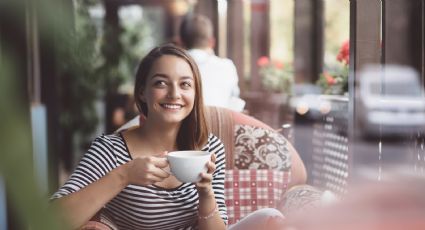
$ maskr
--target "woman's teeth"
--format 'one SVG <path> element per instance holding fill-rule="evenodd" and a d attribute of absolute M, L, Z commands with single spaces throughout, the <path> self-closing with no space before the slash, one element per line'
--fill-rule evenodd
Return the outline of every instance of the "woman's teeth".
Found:
<path fill-rule="evenodd" d="M 182 106 L 183 105 L 171 104 L 162 104 L 162 107 L 169 109 L 180 109 Z"/>

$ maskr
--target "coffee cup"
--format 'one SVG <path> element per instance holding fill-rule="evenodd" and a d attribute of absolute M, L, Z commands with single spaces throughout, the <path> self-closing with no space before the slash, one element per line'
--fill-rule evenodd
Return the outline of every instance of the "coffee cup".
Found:
<path fill-rule="evenodd" d="M 206 151 L 190 150 L 186 151 L 175 151 L 167 153 L 167 159 L 169 163 L 171 172 L 179 181 L 184 182 L 197 182 L 201 180 L 200 174 L 207 171 L 207 165 L 206 167 L 207 162 L 211 159 L 211 153 Z"/>

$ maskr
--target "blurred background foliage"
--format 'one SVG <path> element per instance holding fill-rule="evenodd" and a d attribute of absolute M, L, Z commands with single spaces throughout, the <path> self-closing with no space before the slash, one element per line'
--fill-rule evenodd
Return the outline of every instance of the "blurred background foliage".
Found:
<path fill-rule="evenodd" d="M 43 72 L 47 68 L 53 75 L 54 81 L 49 88 L 40 89 L 52 91 L 57 97 L 57 118 L 49 117 L 48 119 L 58 120 L 58 133 L 52 134 L 58 142 L 48 144 L 59 146 L 53 155 L 69 155 L 78 158 L 85 149 L 85 144 L 91 141 L 93 135 L 98 135 L 97 129 L 105 111 L 98 111 L 97 104 L 103 103 L 108 96 L 116 94 L 121 86 L 133 80 L 134 70 L 140 58 L 151 45 L 144 43 L 142 37 L 152 32 L 143 20 L 122 25 L 102 22 L 108 19 L 106 14 L 104 18 L 94 18 L 90 10 L 99 5 L 105 10 L 104 2 L 97 0 L 78 0 L 71 2 L 54 2 L 49 0 L 17 1 L 7 0 L 0 3 L 2 25 L 11 26 L 1 31 L 13 31 L 22 41 L 18 42 L 11 36 L 0 36 L 1 43 L 1 107 L 4 117 L 1 121 L 1 127 L 4 136 L 1 141 L 4 148 L 0 157 L 0 175 L 3 175 L 13 217 L 18 225 L 30 226 L 34 229 L 65 229 L 46 219 L 51 214 L 47 207 L 47 194 L 41 194 L 35 179 L 33 155 L 33 147 L 31 143 L 30 103 L 40 103 L 40 99 L 34 100 L 27 90 L 31 91 L 31 82 L 27 82 L 28 78 L 28 47 L 22 47 L 28 34 L 28 26 L 36 25 L 38 29 Z M 73 160 L 66 159 L 68 169 L 73 168 Z M 23 55 L 19 56 L 15 49 L 20 49 Z"/>
<path fill-rule="evenodd" d="M 100 97 L 103 91 L 104 81 L 108 81 L 106 77 L 113 78 L 111 75 L 102 75 L 98 70 L 102 64 L 102 57 L 100 51 L 98 34 L 94 24 L 90 17 L 88 10 L 88 6 L 96 4 L 96 1 L 87 1 L 77 0 L 75 5 L 74 22 L 74 29 L 61 31 L 62 37 L 66 37 L 69 39 L 61 39 L 57 45 L 59 56 L 58 60 L 59 74 L 61 80 L 60 88 L 58 89 L 61 103 L 60 124 L 63 129 L 74 134 L 80 134 L 85 138 L 94 131 L 99 121 L 95 108 L 95 103 Z"/>
<path fill-rule="evenodd" d="M 135 70 L 140 59 L 146 52 L 160 40 L 155 38 L 155 34 L 151 27 L 157 26 L 142 9 L 141 6 L 121 6 L 113 1 L 87 0 L 77 0 L 72 3 L 74 9 L 69 9 L 73 14 L 73 25 L 71 29 L 61 31 L 62 35 L 71 39 L 56 40 L 59 54 L 58 62 L 60 82 L 59 92 L 60 98 L 60 122 L 62 154 L 66 156 L 65 169 L 69 171 L 76 163 L 94 137 L 104 132 L 108 133 L 114 130 L 114 127 L 110 127 L 113 113 L 112 109 L 118 94 L 131 94 Z"/>
<path fill-rule="evenodd" d="M 8 197 L 7 202 L 10 206 L 10 213 L 16 221 L 15 225 L 11 224 L 9 229 L 47 229 L 67 229 L 65 225 L 58 220 L 58 211 L 49 206 L 46 195 L 42 193 L 35 177 L 31 133 L 29 99 L 26 75 L 27 62 L 21 54 L 24 48 L 20 43 L 25 32 L 25 13 L 28 7 L 39 6 L 39 18 L 43 25 L 39 30 L 50 38 L 55 35 L 52 31 L 60 23 L 52 12 L 46 9 L 59 9 L 55 13 L 60 12 L 60 7 L 54 2 L 45 0 L 27 1 L 4 0 L 0 4 L 0 13 L 1 31 L 13 31 L 13 34 L 0 33 L 0 108 L 2 115 L 0 122 L 1 135 L 0 142 L 2 149 L 0 156 L 0 174 L 3 178 Z M 42 8 L 48 4 L 49 8 Z"/>

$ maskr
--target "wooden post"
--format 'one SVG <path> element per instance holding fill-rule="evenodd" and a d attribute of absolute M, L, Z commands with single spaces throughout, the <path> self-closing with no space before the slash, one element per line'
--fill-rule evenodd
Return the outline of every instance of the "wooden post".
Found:
<path fill-rule="evenodd" d="M 351 26 L 355 27 L 356 32 L 350 36 L 351 40 L 355 41 L 356 44 L 353 51 L 355 55 L 355 67 L 354 71 L 356 72 L 368 64 L 376 64 L 380 63 L 381 59 L 381 38 L 380 34 L 381 28 L 381 0 L 350 0 L 356 5 L 355 20 L 354 22 L 350 22 Z"/>
<path fill-rule="evenodd" d="M 319 75 L 322 71 L 323 61 L 323 32 L 324 28 L 323 21 L 323 0 L 296 0 L 294 3 L 294 18 L 295 16 L 294 25 L 295 29 L 294 31 L 295 35 L 294 42 L 294 58 L 295 80 L 298 83 L 313 83 L 317 80 Z"/>
<path fill-rule="evenodd" d="M 422 38 L 420 43 L 421 43 L 422 50 L 421 59 L 421 73 L 422 79 L 425 79 L 425 0 L 422 0 L 421 3 L 421 26 L 420 24 L 421 32 L 421 38 Z M 425 80 L 423 80 L 423 84 L 425 88 Z"/>
<path fill-rule="evenodd" d="M 239 85 L 243 93 L 245 88 L 244 79 L 244 40 L 245 42 L 244 35 L 244 31 L 243 10 L 244 6 L 243 0 L 235 0 L 229 1 L 228 12 L 228 33 L 227 54 L 230 59 L 235 63 L 237 69 L 239 80 Z"/>
<path fill-rule="evenodd" d="M 381 0 L 350 0 L 350 55 L 349 98 L 348 130 L 349 146 L 349 175 L 351 175 L 353 166 L 355 164 L 354 153 L 357 159 L 362 159 L 362 153 L 356 151 L 356 145 L 354 141 L 356 137 L 360 136 L 359 133 L 357 118 L 357 110 L 356 112 L 358 95 L 356 84 L 357 78 L 357 74 L 365 65 L 372 64 L 379 64 L 381 61 L 381 16 Z"/>
<path fill-rule="evenodd" d="M 422 0 L 420 9 L 421 11 L 421 21 L 420 25 L 421 31 L 421 37 L 420 41 L 422 53 L 421 54 L 421 77 L 424 88 L 425 86 L 425 45 L 425 0 Z"/>
<path fill-rule="evenodd" d="M 323 71 L 324 57 L 324 4 L 323 0 L 313 0 L 314 5 L 313 18 L 313 45 L 314 49 L 312 50 L 314 59 L 312 63 L 312 74 L 310 79 L 313 84 L 318 80 L 319 76 Z"/>
<path fill-rule="evenodd" d="M 102 53 L 105 58 L 105 62 L 102 68 L 104 68 L 106 73 L 110 73 L 109 71 L 114 67 L 118 66 L 123 51 L 123 47 L 119 39 L 122 29 L 119 23 L 119 19 L 118 10 L 121 5 L 118 1 L 104 0 L 105 14 L 104 21 L 105 41 L 102 47 Z M 114 131 L 115 127 L 113 125 L 113 114 L 114 110 L 113 101 L 117 93 L 117 89 L 118 85 L 117 81 L 114 77 L 108 76 L 108 79 L 105 84 L 106 88 L 106 92 L 104 100 L 106 104 L 105 113 L 105 121 L 106 133 L 110 133 Z"/>
<path fill-rule="evenodd" d="M 170 1 L 162 1 L 155 4 L 161 4 L 162 6 L 165 10 L 166 15 L 165 32 L 165 40 L 169 42 L 177 43 L 178 42 L 179 32 L 179 28 L 185 14 L 186 15 L 187 14 L 190 7 L 190 5 L 187 1 L 181 0 L 172 0 Z M 155 3 L 150 3 L 153 4 Z"/>
<path fill-rule="evenodd" d="M 264 56 L 269 56 L 270 38 L 269 13 L 269 0 L 252 0 L 251 3 L 251 62 L 250 60 L 251 68 L 251 83 L 250 87 L 251 91 L 257 91 L 261 90 L 261 80 L 258 71 L 257 61 L 259 57 Z"/>
<path fill-rule="evenodd" d="M 219 43 L 220 41 L 218 40 L 219 36 L 218 19 L 218 5 L 217 0 L 201 0 L 203 1 L 198 1 L 196 5 L 194 10 L 196 13 L 201 14 L 206 16 L 212 21 L 213 27 L 214 36 L 216 39 L 216 45 L 214 49 L 215 53 L 218 54 L 218 48 L 220 44 Z"/>
<path fill-rule="evenodd" d="M 60 126 L 60 119 L 61 109 L 67 105 L 62 104 L 65 100 L 60 98 L 60 90 L 70 90 L 68 89 L 61 89 L 63 78 L 59 74 L 59 63 L 58 58 L 60 54 L 57 47 L 64 44 L 60 37 L 64 31 L 71 31 L 75 28 L 74 21 L 74 6 L 71 1 L 61 0 L 61 2 L 55 9 L 54 15 L 60 15 L 55 22 L 55 26 L 51 27 L 55 34 L 61 34 L 54 36 L 50 35 L 50 40 L 46 40 L 47 34 L 40 32 L 39 37 L 39 55 L 34 56 L 34 60 L 38 59 L 40 75 L 41 95 L 41 103 L 46 106 L 47 118 L 47 145 L 49 170 L 53 173 L 49 181 L 51 192 L 55 191 L 59 184 L 59 165 L 64 165 L 67 170 L 72 170 L 72 165 L 73 153 L 71 137 L 69 132 Z M 37 17 L 41 20 L 37 23 L 39 27 L 44 23 L 41 19 L 49 19 L 44 14 L 46 10 L 38 7 L 37 12 Z M 34 73 L 38 68 L 34 67 Z M 37 103 L 37 101 L 32 101 L 32 103 Z M 69 98 L 65 92 L 66 98 Z M 38 46 L 34 43 L 34 47 Z"/>
<path fill-rule="evenodd" d="M 383 0 L 384 5 L 383 32 L 383 63 L 388 64 L 392 64 L 407 65 L 415 68 L 419 72 L 421 71 L 421 67 L 423 47 L 423 35 L 422 33 L 424 29 L 422 23 L 422 9 L 421 4 L 422 0 L 411 0 L 407 1 L 401 0 Z"/>

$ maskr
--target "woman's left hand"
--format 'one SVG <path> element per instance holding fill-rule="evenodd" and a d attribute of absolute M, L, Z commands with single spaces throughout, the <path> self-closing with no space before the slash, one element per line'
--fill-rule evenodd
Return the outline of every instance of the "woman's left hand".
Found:
<path fill-rule="evenodd" d="M 199 196 L 204 196 L 213 195 L 212 186 L 213 174 L 216 168 L 215 161 L 216 161 L 216 157 L 214 153 L 211 155 L 211 159 L 207 164 L 207 172 L 205 173 L 201 173 L 201 179 L 200 181 L 196 183 L 197 191 L 198 189 Z"/>

